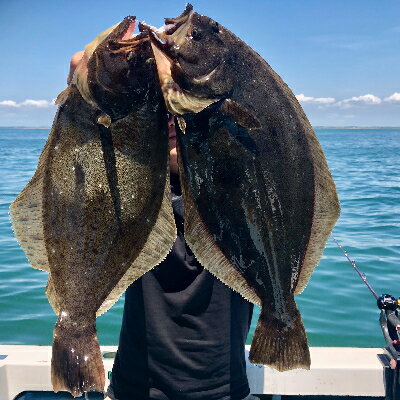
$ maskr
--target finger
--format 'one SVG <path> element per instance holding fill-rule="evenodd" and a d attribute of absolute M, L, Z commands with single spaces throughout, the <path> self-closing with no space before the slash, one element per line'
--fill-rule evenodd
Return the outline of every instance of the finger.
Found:
<path fill-rule="evenodd" d="M 76 53 L 71 57 L 70 66 L 70 70 L 67 78 L 67 82 L 69 85 L 71 81 L 75 70 L 82 58 L 84 54 L 84 51 L 80 51 Z"/>

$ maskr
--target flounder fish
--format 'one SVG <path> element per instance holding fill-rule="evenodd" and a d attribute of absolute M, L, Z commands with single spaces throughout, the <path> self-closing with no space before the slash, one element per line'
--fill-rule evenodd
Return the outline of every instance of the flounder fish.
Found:
<path fill-rule="evenodd" d="M 310 358 L 306 333 L 293 295 L 303 291 L 322 254 L 326 241 L 341 211 L 334 183 L 321 147 L 306 116 L 292 92 L 282 80 L 258 54 L 231 32 L 213 20 L 197 13 L 188 5 L 182 15 L 176 18 L 167 18 L 162 29 L 149 28 L 161 86 L 168 110 L 177 116 L 179 168 L 185 207 L 185 239 L 202 265 L 218 278 L 250 301 L 261 306 L 261 312 L 252 342 L 249 360 L 254 363 L 269 365 L 281 371 L 296 368 L 310 368 Z"/>
<path fill-rule="evenodd" d="M 168 138 L 166 111 L 148 38 L 145 32 L 132 37 L 136 21 L 135 17 L 127 17 L 119 24 L 105 31 L 89 44 L 68 88 L 57 97 L 59 106 L 52 128 L 33 177 L 11 206 L 10 212 L 15 234 L 33 267 L 50 272 L 46 293 L 51 304 L 58 317 L 54 330 L 51 373 L 54 391 L 67 390 L 75 397 L 86 391 L 104 391 L 105 375 L 95 325 L 95 318 L 109 309 L 132 281 L 138 278 L 162 260 L 171 248 L 176 236 L 169 189 Z"/>

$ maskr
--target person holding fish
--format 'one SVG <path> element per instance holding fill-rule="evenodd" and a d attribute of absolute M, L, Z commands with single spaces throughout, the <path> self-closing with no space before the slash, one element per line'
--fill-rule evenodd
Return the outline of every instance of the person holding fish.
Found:
<path fill-rule="evenodd" d="M 165 400 L 214 399 L 251 400 L 257 398 L 249 393 L 244 348 L 251 321 L 253 305 L 216 278 L 201 266 L 184 240 L 184 224 L 182 194 L 179 182 L 174 115 L 168 117 L 169 165 L 173 210 L 178 236 L 166 259 L 127 288 L 126 292 L 123 319 L 118 350 L 114 364 L 110 386 L 107 393 L 110 399 L 150 399 Z M 83 56 L 82 50 L 71 57 L 68 84 Z"/>

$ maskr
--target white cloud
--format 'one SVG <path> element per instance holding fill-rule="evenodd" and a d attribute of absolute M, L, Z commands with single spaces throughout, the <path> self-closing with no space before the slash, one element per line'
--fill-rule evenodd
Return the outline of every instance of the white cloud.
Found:
<path fill-rule="evenodd" d="M 393 93 L 391 96 L 390 96 L 384 99 L 384 101 L 391 102 L 396 102 L 400 101 L 400 93 L 398 92 Z"/>
<path fill-rule="evenodd" d="M 9 100 L 3 100 L 5 101 L 0 101 L 0 106 L 14 107 L 18 107 L 18 105 L 15 101 Z"/>
<path fill-rule="evenodd" d="M 42 108 L 48 107 L 52 106 L 52 103 L 46 100 L 35 100 L 27 99 L 20 104 L 22 108 L 22 106 L 28 106 Z"/>
<path fill-rule="evenodd" d="M 28 99 L 18 103 L 12 100 L 6 100 L 0 101 L 0 106 L 3 107 L 22 108 L 20 107 L 41 108 L 46 108 L 50 107 L 54 105 L 54 101 L 40 100 L 36 100 Z"/>
<path fill-rule="evenodd" d="M 305 96 L 305 95 L 301 93 L 302 94 L 296 95 L 297 100 L 300 102 L 306 103 L 325 104 L 330 104 L 335 102 L 335 99 L 331 97 L 322 97 L 318 98 Z"/>
<path fill-rule="evenodd" d="M 364 95 L 345 99 L 336 103 L 335 105 L 345 108 L 349 108 L 354 105 L 359 104 L 379 104 L 383 101 L 380 98 L 372 94 L 368 94 Z"/>

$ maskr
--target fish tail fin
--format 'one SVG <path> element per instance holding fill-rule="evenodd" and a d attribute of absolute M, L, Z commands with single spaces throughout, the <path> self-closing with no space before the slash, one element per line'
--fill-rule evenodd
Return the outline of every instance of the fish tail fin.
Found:
<path fill-rule="evenodd" d="M 251 363 L 271 366 L 279 371 L 284 371 L 297 368 L 310 369 L 311 362 L 306 333 L 300 314 L 294 303 L 295 311 L 294 316 L 288 324 L 271 316 L 262 308 L 251 346 L 249 357 Z"/>
<path fill-rule="evenodd" d="M 93 322 L 81 323 L 72 322 L 65 312 L 61 312 L 54 329 L 54 337 L 52 349 L 51 378 L 54 392 L 64 390 L 68 391 L 75 397 L 79 396 L 84 392 L 91 391 L 104 392 L 105 380 L 105 375 L 100 348 L 97 337 L 95 322 L 95 318 L 93 318 Z"/>

